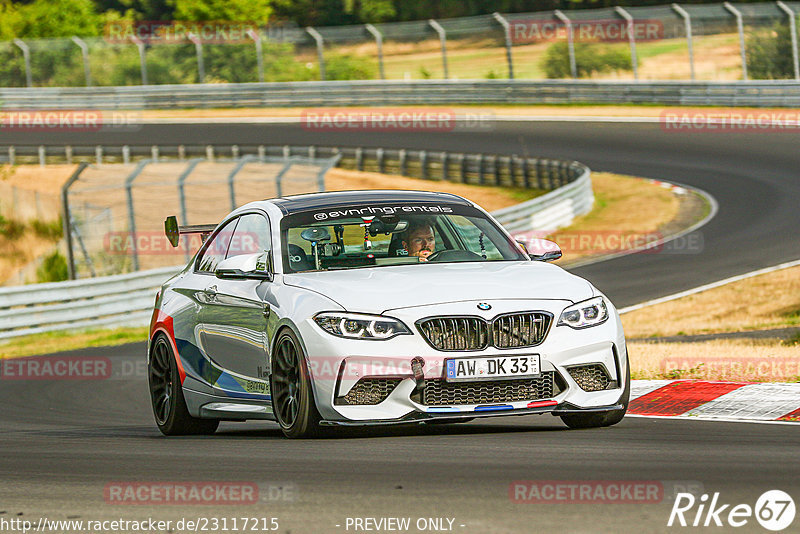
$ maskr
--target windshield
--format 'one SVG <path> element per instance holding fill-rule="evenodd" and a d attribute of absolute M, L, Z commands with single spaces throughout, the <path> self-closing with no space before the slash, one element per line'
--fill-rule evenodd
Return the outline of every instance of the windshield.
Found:
<path fill-rule="evenodd" d="M 480 211 L 470 206 L 410 203 L 402 205 L 384 205 L 354 206 L 328 210 L 303 212 L 287 216 L 282 220 L 281 227 L 284 272 L 289 273 L 412 264 L 498 261 L 519 261 L 527 259 L 518 246 Z"/>

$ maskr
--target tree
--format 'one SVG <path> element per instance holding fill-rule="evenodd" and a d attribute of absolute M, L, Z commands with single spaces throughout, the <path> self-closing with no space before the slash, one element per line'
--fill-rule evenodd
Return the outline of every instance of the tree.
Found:
<path fill-rule="evenodd" d="M 191 21 L 221 21 L 266 23 L 269 19 L 272 12 L 272 0 L 174 0 L 174 20 Z"/>
<path fill-rule="evenodd" d="M 96 12 L 94 3 L 90 0 L 60 0 L 56 3 L 49 0 L 36 0 L 31 3 L 19 6 L 11 21 L 14 37 L 25 37 L 40 38 L 78 36 L 94 36 L 99 35 L 102 25 L 103 17 Z"/>
<path fill-rule="evenodd" d="M 754 79 L 788 79 L 794 77 L 793 57 L 790 27 L 787 23 L 778 24 L 771 30 L 752 34 L 748 39 L 746 44 L 748 73 Z"/>

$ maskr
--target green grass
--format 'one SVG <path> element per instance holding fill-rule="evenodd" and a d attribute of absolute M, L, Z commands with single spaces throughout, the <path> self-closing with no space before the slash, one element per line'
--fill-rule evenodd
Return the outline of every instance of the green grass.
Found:
<path fill-rule="evenodd" d="M 148 337 L 148 327 L 130 328 L 126 327 L 113 329 L 95 329 L 78 332 L 54 332 L 21 337 L 0 345 L 0 359 L 14 358 L 101 346 L 114 346 L 129 343 L 146 341 Z"/>

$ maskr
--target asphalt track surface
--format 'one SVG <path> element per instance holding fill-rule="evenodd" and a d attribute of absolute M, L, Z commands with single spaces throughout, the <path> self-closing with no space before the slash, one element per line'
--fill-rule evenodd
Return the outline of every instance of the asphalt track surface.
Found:
<path fill-rule="evenodd" d="M 114 371 L 111 379 L 92 381 L 0 381 L 0 429 L 0 526 L 2 518 L 157 518 L 258 516 L 279 518 L 281 532 L 346 532 L 346 517 L 404 517 L 453 517 L 455 532 L 659 532 L 696 529 L 667 528 L 673 488 L 685 485 L 709 493 L 720 492 L 722 502 L 754 504 L 763 491 L 782 488 L 800 502 L 800 466 L 796 460 L 800 426 L 631 418 L 609 429 L 570 431 L 552 416 L 506 417 L 451 426 L 383 429 L 320 440 L 286 441 L 270 423 L 224 423 L 214 437 L 165 439 L 156 431 L 148 402 L 141 344 L 61 355 L 69 358 L 96 355 L 110 357 Z M 311 133 L 295 125 L 153 125 L 117 138 L 112 134 L 47 134 L 46 144 L 300 144 L 376 146 L 575 158 L 598 170 L 673 180 L 704 189 L 719 201 L 719 214 L 701 230 L 704 246 L 699 254 L 633 254 L 574 270 L 607 293 L 621 307 L 800 257 L 800 194 L 798 133 L 665 133 L 658 124 L 628 124 L 593 122 L 507 122 L 487 132 L 419 133 Z M 128 507 L 106 503 L 103 491 L 110 482 L 201 481 L 251 481 L 262 487 L 260 503 L 244 506 L 168 506 L 152 503 Z M 666 491 L 656 504 L 518 503 L 509 498 L 509 486 L 517 480 L 584 481 L 588 480 L 659 481 Z M 0 144 L 41 144 L 41 134 L 1 133 Z M 737 531 L 763 531 L 753 519 Z"/>

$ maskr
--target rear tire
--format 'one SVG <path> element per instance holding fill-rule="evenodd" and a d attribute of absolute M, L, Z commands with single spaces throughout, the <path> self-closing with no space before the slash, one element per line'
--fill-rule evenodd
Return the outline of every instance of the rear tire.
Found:
<path fill-rule="evenodd" d="M 304 354 L 298 339 L 291 330 L 287 329 L 279 333 L 272 359 L 271 388 L 273 411 L 284 435 L 289 438 L 305 438 L 320 435 L 321 431 L 319 424 L 321 417 L 316 407 L 309 373 Z"/>
<path fill-rule="evenodd" d="M 183 393 L 174 352 L 170 344 L 164 335 L 159 335 L 154 340 L 148 364 L 148 378 L 151 401 L 155 420 L 160 431 L 166 436 L 187 435 L 211 435 L 217 430 L 220 421 L 215 419 L 202 419 L 191 416 L 188 411 Z"/>
<path fill-rule="evenodd" d="M 574 414 L 562 415 L 561 419 L 569 428 L 576 429 L 606 427 L 614 425 L 618 423 L 624 418 L 629 404 L 630 394 L 630 369 L 628 364 L 627 371 L 626 384 L 619 402 L 623 405 L 623 408 L 600 413 Z"/>

